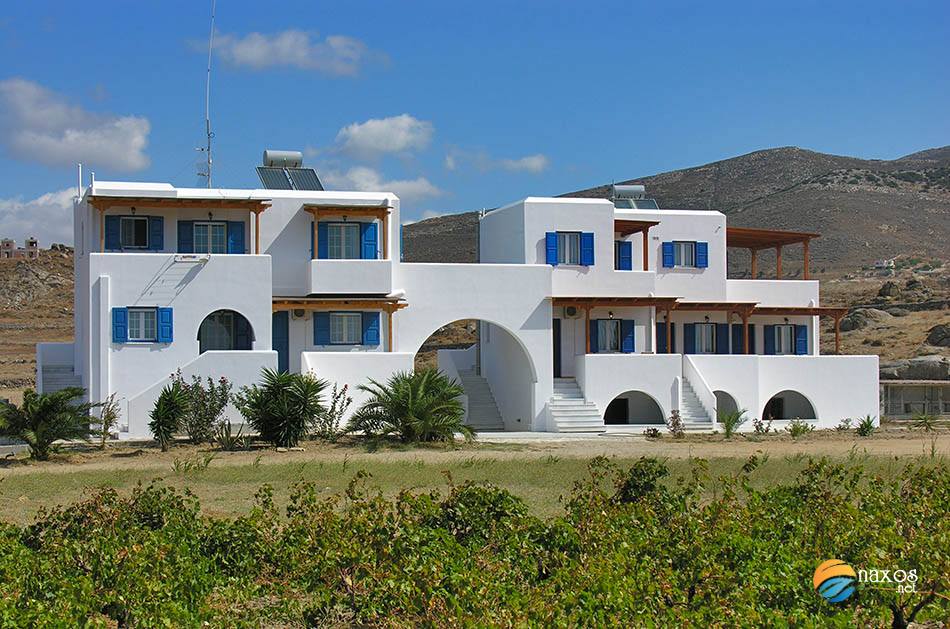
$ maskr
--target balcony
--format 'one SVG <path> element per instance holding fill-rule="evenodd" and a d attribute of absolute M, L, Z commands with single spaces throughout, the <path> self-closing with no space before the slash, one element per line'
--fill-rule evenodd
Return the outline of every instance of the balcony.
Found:
<path fill-rule="evenodd" d="M 310 294 L 351 294 L 384 295 L 392 292 L 392 260 L 352 259 L 348 260 L 332 259 L 316 259 L 310 261 L 308 286 Z"/>
<path fill-rule="evenodd" d="M 619 271 L 602 267 L 558 266 L 552 270 L 552 297 L 580 296 L 595 297 L 646 297 L 655 291 L 655 273 L 651 271 Z"/>
<path fill-rule="evenodd" d="M 747 279 L 728 279 L 726 287 L 726 302 L 748 302 L 757 304 L 764 307 L 804 307 L 817 306 L 819 301 L 819 282 L 815 280 L 798 280 L 794 281 L 782 280 Z"/>

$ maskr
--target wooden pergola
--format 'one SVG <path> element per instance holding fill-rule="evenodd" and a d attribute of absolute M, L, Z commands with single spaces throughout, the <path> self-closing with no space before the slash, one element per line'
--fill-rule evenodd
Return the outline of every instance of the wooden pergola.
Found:
<path fill-rule="evenodd" d="M 87 200 L 89 204 L 96 208 L 99 213 L 99 220 L 100 252 L 105 252 L 105 224 L 104 215 L 107 210 L 114 207 L 129 207 L 133 209 L 137 207 L 156 209 L 187 209 L 230 210 L 247 211 L 253 213 L 255 218 L 255 254 L 260 254 L 260 214 L 272 205 L 269 199 L 223 199 L 168 197 L 148 197 L 90 196 Z"/>
<path fill-rule="evenodd" d="M 654 226 L 659 224 L 659 221 L 652 221 L 621 219 L 615 219 L 614 224 L 614 230 L 619 236 L 624 237 L 636 233 L 642 233 L 642 262 L 643 271 L 649 271 L 649 258 L 648 235 L 649 229 Z"/>
<path fill-rule="evenodd" d="M 802 232 L 796 232 L 751 228 L 727 227 L 726 232 L 726 247 L 749 249 L 751 258 L 751 275 L 754 280 L 757 276 L 757 251 L 765 249 L 776 249 L 776 279 L 782 279 L 782 250 L 784 246 L 801 243 L 803 247 L 803 279 L 809 280 L 809 244 L 811 239 L 818 238 L 821 234 Z"/>
<path fill-rule="evenodd" d="M 649 297 L 642 298 L 638 297 L 619 298 L 601 297 L 556 297 L 552 299 L 552 306 L 572 306 L 583 309 L 585 313 L 585 353 L 590 354 L 590 310 L 595 307 L 653 307 L 670 309 L 671 304 L 674 308 L 677 298 Z"/>
<path fill-rule="evenodd" d="M 381 310 L 387 313 L 387 340 L 386 351 L 393 352 L 393 316 L 398 310 L 408 307 L 408 302 L 398 298 L 343 297 L 339 298 L 310 298 L 274 297 L 272 304 L 272 312 L 297 310 L 314 311 L 355 310 Z"/>
<path fill-rule="evenodd" d="M 369 217 L 381 220 L 382 258 L 384 260 L 389 258 L 389 242 L 388 225 L 392 207 L 387 205 L 340 205 L 304 204 L 302 208 L 313 216 L 313 239 L 314 245 L 312 255 L 313 260 L 318 258 L 319 242 L 317 233 L 319 220 L 328 216 L 341 217 L 345 220 L 352 217 Z"/>
<path fill-rule="evenodd" d="M 849 308 L 841 307 L 765 307 L 757 306 L 754 310 L 752 314 L 760 315 L 779 316 L 805 316 L 832 317 L 834 322 L 835 338 L 835 353 L 840 355 L 840 321 L 849 312 Z"/>

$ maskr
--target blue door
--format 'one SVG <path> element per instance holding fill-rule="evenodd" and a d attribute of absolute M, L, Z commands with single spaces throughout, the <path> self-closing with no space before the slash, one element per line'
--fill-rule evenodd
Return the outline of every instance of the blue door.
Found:
<path fill-rule="evenodd" d="M 272 347 L 278 354 L 278 371 L 285 373 L 289 371 L 289 319 L 287 311 L 279 311 L 272 314 Z"/>

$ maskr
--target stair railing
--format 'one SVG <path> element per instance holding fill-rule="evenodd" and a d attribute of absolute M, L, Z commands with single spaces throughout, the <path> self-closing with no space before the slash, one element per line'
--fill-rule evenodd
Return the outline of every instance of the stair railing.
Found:
<path fill-rule="evenodd" d="M 717 418 L 716 409 L 717 405 L 715 396 L 705 379 L 693 361 L 691 355 L 684 355 L 683 368 L 683 377 L 684 381 L 689 383 L 700 402 L 704 410 L 710 418 L 713 430 L 717 430 Z"/>

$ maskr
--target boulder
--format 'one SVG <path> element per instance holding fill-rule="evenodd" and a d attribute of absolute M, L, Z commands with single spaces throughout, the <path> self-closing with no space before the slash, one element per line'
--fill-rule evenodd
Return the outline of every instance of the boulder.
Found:
<path fill-rule="evenodd" d="M 909 359 L 905 359 L 880 364 L 880 380 L 950 380 L 950 358 L 938 355 L 930 355 Z"/>
<path fill-rule="evenodd" d="M 889 314 L 895 317 L 901 317 L 906 316 L 911 312 L 904 308 L 894 307 L 884 310 Z"/>
<path fill-rule="evenodd" d="M 870 323 L 880 323 L 893 318 L 892 315 L 882 310 L 871 308 L 861 308 L 850 313 L 841 320 L 840 327 L 841 331 L 848 331 L 855 330 L 867 327 Z"/>
<path fill-rule="evenodd" d="M 901 289 L 895 281 L 886 281 L 881 287 L 878 293 L 878 297 L 898 297 L 901 293 Z"/>
<path fill-rule="evenodd" d="M 950 324 L 939 324 L 929 329 L 926 343 L 933 346 L 942 347 L 950 347 Z"/>

